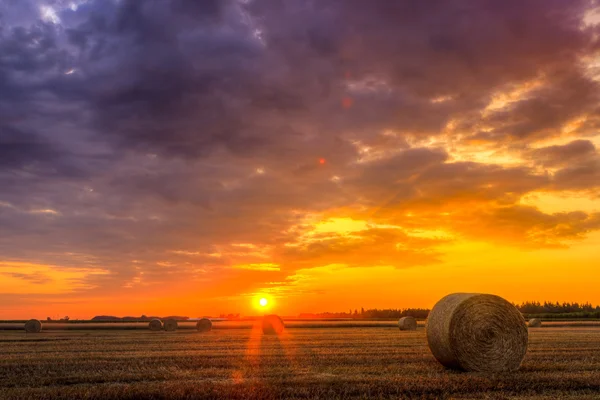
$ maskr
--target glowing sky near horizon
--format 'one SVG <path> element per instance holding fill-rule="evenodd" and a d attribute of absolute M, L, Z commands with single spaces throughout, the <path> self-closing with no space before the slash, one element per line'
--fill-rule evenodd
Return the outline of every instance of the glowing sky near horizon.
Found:
<path fill-rule="evenodd" d="M 600 303 L 600 252 L 600 89 L 599 2 L 586 0 L 497 0 L 437 2 L 344 1 L 126 0 L 0 0 L 0 319 L 57 317 L 88 318 L 97 315 L 181 315 L 258 314 L 263 297 L 270 312 L 284 315 L 363 308 L 430 307 L 447 293 L 461 291 L 495 293 L 513 301 L 540 300 Z"/>

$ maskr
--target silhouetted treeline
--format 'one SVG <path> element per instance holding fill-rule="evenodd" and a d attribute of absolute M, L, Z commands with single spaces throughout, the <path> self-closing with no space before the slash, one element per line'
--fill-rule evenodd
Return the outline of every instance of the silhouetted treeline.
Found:
<path fill-rule="evenodd" d="M 143 315 L 139 317 L 132 316 L 120 317 L 103 315 L 101 316 L 96 316 L 91 319 L 91 321 L 98 322 L 146 322 L 156 318 L 161 319 L 174 319 L 178 321 L 182 321 L 189 320 L 189 317 L 185 316 L 166 316 L 168 317 L 149 316 Z"/>
<path fill-rule="evenodd" d="M 594 306 L 589 303 L 570 303 L 566 302 L 562 303 L 557 302 L 553 303 L 547 301 L 543 303 L 533 301 L 515 305 L 526 317 L 537 316 L 550 319 L 577 318 L 596 318 L 600 319 L 600 306 Z M 393 319 L 410 316 L 420 319 L 426 319 L 430 311 L 429 309 L 414 308 L 396 309 L 366 309 L 362 308 L 343 312 L 328 312 L 312 314 L 300 314 L 299 318 L 341 318 L 364 319 Z"/>
<path fill-rule="evenodd" d="M 347 312 L 337 312 L 335 313 L 329 312 L 310 314 L 300 314 L 298 318 L 341 318 L 364 319 L 394 319 L 409 316 L 419 319 L 425 319 L 430 311 L 429 309 L 412 308 L 400 309 L 367 309 L 361 308 L 360 310 L 356 309 L 354 311 L 350 310 Z"/>
<path fill-rule="evenodd" d="M 583 318 L 581 319 L 595 318 L 600 319 L 600 306 L 594 306 L 589 303 L 570 303 L 566 302 L 560 303 L 530 301 L 519 304 L 514 304 L 526 317 L 537 316 L 544 318 L 554 319 Z M 308 319 L 336 319 L 340 318 L 353 319 L 398 319 L 402 317 L 409 316 L 419 319 L 426 319 L 430 311 L 429 309 L 416 308 L 390 309 L 366 309 L 362 308 L 341 312 L 305 313 L 297 315 L 299 318 Z M 130 317 L 98 316 L 93 318 L 92 321 L 125 321 L 129 322 L 138 321 L 148 321 L 156 317 L 143 315 L 140 317 Z M 221 318 L 237 320 L 241 318 L 240 314 L 221 314 Z M 179 316 L 162 317 L 162 319 L 173 318 L 180 321 L 189 319 L 189 317 Z"/>
<path fill-rule="evenodd" d="M 229 314 L 220 314 L 219 318 L 223 319 L 232 320 L 240 320 L 241 318 L 240 314 L 239 313 L 235 314 L 231 314 L 231 313 Z"/>
<path fill-rule="evenodd" d="M 539 303 L 541 302 L 525 302 L 516 306 L 523 314 L 554 314 L 577 313 L 585 313 L 600 312 L 600 306 L 594 306 L 589 303 L 580 304 L 578 303 L 569 303 L 565 302 L 561 303 L 557 302 L 554 303 L 550 302 Z"/>

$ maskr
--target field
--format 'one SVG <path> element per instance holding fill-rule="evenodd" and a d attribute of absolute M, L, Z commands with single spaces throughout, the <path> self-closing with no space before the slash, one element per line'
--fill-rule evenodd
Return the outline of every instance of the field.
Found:
<path fill-rule="evenodd" d="M 39 398 L 140 399 L 220 398 L 239 399 L 315 398 L 336 399 L 346 398 L 539 399 L 600 399 L 600 329 L 593 327 L 549 327 L 530 330 L 530 348 L 521 370 L 515 373 L 492 374 L 455 372 L 446 370 L 437 363 L 428 349 L 423 328 L 413 332 L 401 332 L 392 326 L 316 327 L 309 329 L 300 324 L 289 328 L 280 336 L 265 336 L 256 328 L 228 329 L 224 326 L 202 335 L 189 328 L 174 332 L 151 332 L 147 330 L 48 330 L 38 334 L 26 334 L 22 331 L 0 331 L 0 398 L 12 399 Z"/>

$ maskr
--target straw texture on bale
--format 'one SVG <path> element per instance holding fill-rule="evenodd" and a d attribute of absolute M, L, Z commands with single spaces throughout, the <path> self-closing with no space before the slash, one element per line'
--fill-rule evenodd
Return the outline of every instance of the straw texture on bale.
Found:
<path fill-rule="evenodd" d="M 263 317 L 262 324 L 262 329 L 264 334 L 280 334 L 284 329 L 284 324 L 282 318 L 276 315 L 268 315 Z"/>
<path fill-rule="evenodd" d="M 535 318 L 529 320 L 528 325 L 530 327 L 540 327 L 542 326 L 542 322 L 541 319 Z"/>
<path fill-rule="evenodd" d="M 436 359 L 445 367 L 467 371 L 480 371 L 495 372 L 514 371 L 519 368 L 527 351 L 528 341 L 528 329 L 522 314 L 509 302 L 498 296 L 487 294 L 465 293 L 455 293 L 442 298 L 431 311 L 427 319 L 426 334 L 429 347 Z"/>
<path fill-rule="evenodd" d="M 408 317 L 403 317 L 399 319 L 398 324 L 400 330 L 404 331 L 409 330 L 413 331 L 417 329 L 417 322 L 415 318 L 411 316 L 406 316 Z"/>
<path fill-rule="evenodd" d="M 178 324 L 176 320 L 174 319 L 168 319 L 164 321 L 164 327 L 165 331 L 176 331 L 178 327 Z"/>
<path fill-rule="evenodd" d="M 37 333 L 41 332 L 42 328 L 42 326 L 41 321 L 40 321 L 36 319 L 31 319 L 25 323 L 24 328 L 27 333 Z"/>
<path fill-rule="evenodd" d="M 206 318 L 202 318 L 197 322 L 196 327 L 199 332 L 206 332 L 211 331 L 212 327 L 212 322 L 210 319 Z"/>
<path fill-rule="evenodd" d="M 161 320 L 159 319 L 152 319 L 149 324 L 149 329 L 152 331 L 159 331 L 163 329 L 163 324 Z"/>

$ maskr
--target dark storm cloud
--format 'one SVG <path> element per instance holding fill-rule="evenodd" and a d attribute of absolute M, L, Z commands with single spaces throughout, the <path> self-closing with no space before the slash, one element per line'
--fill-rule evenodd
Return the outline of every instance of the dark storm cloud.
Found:
<path fill-rule="evenodd" d="M 439 211 L 459 210 L 454 232 L 478 232 L 482 238 L 498 236 L 490 229 L 483 229 L 475 219 L 504 221 L 507 235 L 541 228 L 547 237 L 543 242 L 523 234 L 516 237 L 539 245 L 596 229 L 594 215 L 582 214 L 557 216 L 513 207 L 522 195 L 535 190 L 590 189 L 599 181 L 592 143 L 580 140 L 566 146 L 524 151 L 526 157 L 559 169 L 554 177 L 529 168 L 452 160 L 452 148 L 435 148 L 426 141 L 445 135 L 449 121 L 468 139 L 484 140 L 500 147 L 511 141 L 528 142 L 561 134 L 562 126 L 585 115 L 586 130 L 594 129 L 598 113 L 597 85 L 581 62 L 581 56 L 594 56 L 597 46 L 594 28 L 581 29 L 581 20 L 589 1 L 452 1 L 409 2 L 342 0 L 295 1 L 89 0 L 72 10 L 67 1 L 27 1 L 0 2 L 0 250 L 6 258 L 69 265 L 89 265 L 110 270 L 113 274 L 94 278 L 105 287 L 139 276 L 140 267 L 152 279 L 253 260 L 254 255 L 232 256 L 231 243 L 252 243 L 259 247 L 274 247 L 284 270 L 334 260 L 344 254 L 373 254 L 405 241 L 410 248 L 403 253 L 411 266 L 437 260 L 437 254 L 394 231 L 368 231 L 357 244 L 340 238 L 287 253 L 280 248 L 295 239 L 289 227 L 301 224 L 296 215 L 360 206 L 375 207 L 373 218 L 405 225 L 454 228 L 439 216 Z M 543 83 L 504 108 L 483 112 L 497 93 L 511 91 L 536 78 Z M 51 5 L 58 19 L 40 21 L 40 5 Z M 409 221 L 403 214 L 409 210 L 431 214 Z M 206 255 L 225 249 L 221 259 Z M 394 257 L 387 255 L 380 262 L 392 262 Z M 381 134 L 390 129 L 397 136 Z M 424 141 L 410 145 L 415 137 Z"/>
<path fill-rule="evenodd" d="M 240 16 L 227 2 L 210 2 L 199 5 L 195 2 L 183 1 L 176 2 L 158 1 L 149 2 L 123 1 L 111 9 L 103 2 L 95 2 L 81 8 L 88 8 L 89 18 L 68 31 L 69 40 L 79 48 L 82 72 L 87 78 L 75 91 L 89 106 L 93 113 L 93 128 L 102 136 L 118 145 L 145 151 L 153 151 L 163 154 L 190 157 L 204 155 L 216 147 L 223 146 L 235 153 L 244 153 L 265 144 L 266 138 L 260 136 L 260 121 L 252 117 L 249 94 L 262 91 L 269 97 L 268 82 L 261 82 L 260 77 L 267 68 L 259 43 L 239 20 Z M 275 99 L 286 96 L 281 90 L 274 90 Z"/>
<path fill-rule="evenodd" d="M 0 30 L 0 164 L 2 170 L 9 168 L 22 168 L 34 162 L 46 163 L 58 159 L 58 152 L 48 140 L 31 131 L 18 128 L 32 113 L 29 109 L 31 97 L 35 96 L 35 91 L 26 89 L 34 85 L 32 77 L 36 74 L 42 74 L 57 63 L 60 58 L 51 30 L 47 29 L 43 26 L 36 26 L 29 30 L 22 27 L 17 27 L 7 31 L 4 29 Z"/>
<path fill-rule="evenodd" d="M 556 1 L 547 4 L 512 2 L 444 3 L 426 4 L 374 2 L 368 6 L 360 2 L 251 2 L 247 7 L 232 2 L 202 3 L 154 1 L 150 2 L 125 1 L 118 3 L 94 2 L 80 7 L 88 18 L 68 29 L 68 37 L 80 50 L 77 56 L 86 79 L 77 90 L 93 110 L 95 130 L 115 143 L 147 151 L 194 157 L 223 146 L 238 155 L 263 155 L 269 150 L 289 146 L 306 133 L 306 119 L 318 131 L 338 132 L 351 130 L 373 132 L 383 129 L 397 129 L 429 134 L 438 133 L 452 117 L 485 107 L 492 90 L 507 81 L 518 82 L 533 78 L 548 69 L 559 82 L 567 69 L 573 75 L 561 87 L 577 83 L 590 94 L 594 87 L 580 71 L 572 71 L 576 57 L 590 46 L 590 36 L 578 28 L 586 2 L 573 2 L 568 8 Z M 518 107 L 497 130 L 498 134 L 519 136 L 532 129 L 526 125 L 534 112 L 545 127 L 555 128 L 569 116 L 583 109 L 566 94 L 561 98 L 559 89 L 542 94 L 534 100 L 542 107 L 545 98 L 569 106 L 563 117 L 533 105 Z M 380 86 L 347 88 L 346 73 L 355 81 L 371 77 L 381 80 Z M 352 113 L 339 106 L 344 95 L 354 98 Z M 437 96 L 452 96 L 446 104 L 430 103 Z M 276 124 L 271 121 L 274 112 L 286 118 Z M 496 114 L 490 122 L 507 119 L 505 114 Z"/>
<path fill-rule="evenodd" d="M 30 133 L 21 131 L 9 126 L 0 126 L 0 168 L 21 168 L 35 161 L 46 162 L 56 159 L 59 153 L 49 144 L 44 142 L 41 139 Z"/>
<path fill-rule="evenodd" d="M 45 57 L 44 69 L 60 64 L 67 68 L 68 53 L 78 71 L 73 77 L 55 76 L 47 81 L 45 87 L 63 98 L 83 100 L 92 114 L 92 129 L 116 145 L 164 154 L 195 157 L 223 147 L 237 155 L 266 156 L 269 152 L 291 147 L 308 134 L 306 124 L 322 135 L 352 131 L 368 136 L 382 129 L 395 129 L 418 133 L 436 134 L 454 117 L 484 108 L 493 90 L 505 82 L 521 82 L 550 70 L 550 87 L 534 99 L 489 117 L 496 127 L 489 136 L 524 135 L 533 129 L 555 129 L 570 116 L 583 111 L 592 101 L 593 83 L 574 67 L 577 57 L 591 47 L 591 34 L 578 29 L 587 2 L 558 3 L 518 2 L 437 2 L 429 4 L 376 2 L 251 2 L 245 6 L 235 2 L 141 1 L 116 2 L 90 1 L 74 11 L 66 9 L 58 15 L 70 24 L 64 31 L 69 42 L 79 50 Z M 370 77 L 381 80 L 379 86 L 348 88 L 346 74 L 358 81 Z M 46 27 L 45 46 L 56 46 L 55 31 Z M 344 95 L 354 98 L 352 111 L 344 110 L 339 104 Z M 446 103 L 430 103 L 437 96 L 451 96 Z M 569 93 L 591 93 L 574 102 Z M 583 89 L 564 91 L 574 83 Z M 560 104 L 569 108 L 555 113 Z"/>
<path fill-rule="evenodd" d="M 256 15 L 265 15 L 265 37 L 289 63 L 295 62 L 307 70 L 319 60 L 328 60 L 338 81 L 347 72 L 356 79 L 373 76 L 387 82 L 386 92 L 357 94 L 354 112 L 346 119 L 363 129 L 365 120 L 371 121 L 370 129 L 394 128 L 415 133 L 436 134 L 452 116 L 463 117 L 486 106 L 493 92 L 507 82 L 519 83 L 535 78 L 541 73 L 551 73 L 557 81 L 565 72 L 573 71 L 578 56 L 593 47 L 592 33 L 580 30 L 582 14 L 590 3 L 582 0 L 566 5 L 561 1 L 455 2 L 364 2 L 358 1 L 302 2 L 252 2 Z M 426 101 L 440 96 L 453 96 L 447 104 L 431 104 Z M 572 79 L 590 83 L 587 92 L 592 91 L 593 83 L 576 70 Z M 553 102 L 565 105 L 566 98 Z M 527 127 L 514 127 L 523 131 Z"/>

